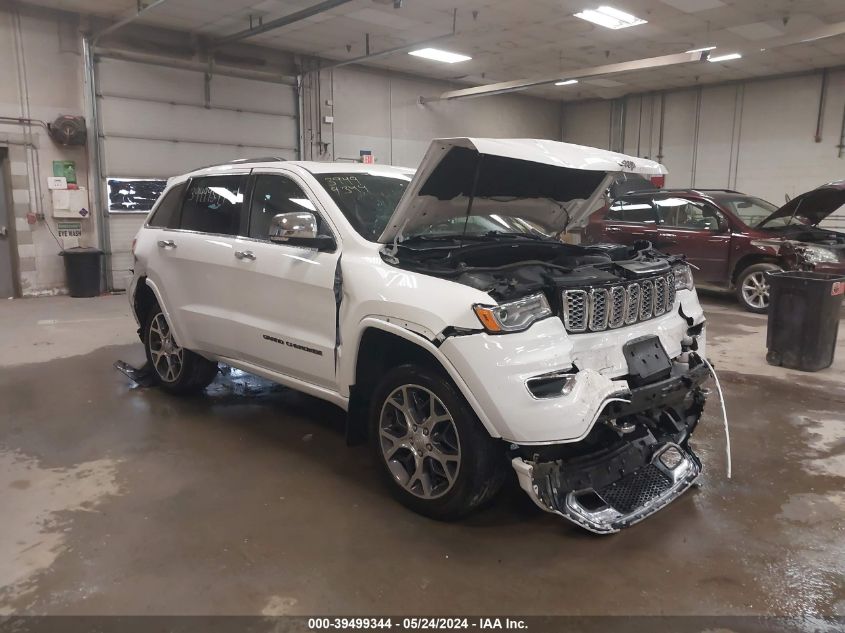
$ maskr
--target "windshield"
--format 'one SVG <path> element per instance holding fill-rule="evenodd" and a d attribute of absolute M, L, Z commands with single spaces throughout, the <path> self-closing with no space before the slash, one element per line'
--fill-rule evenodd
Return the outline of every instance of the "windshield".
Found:
<path fill-rule="evenodd" d="M 417 226 L 407 234 L 408 238 L 424 235 L 433 237 L 462 235 L 473 236 L 498 234 L 521 235 L 532 237 L 548 237 L 550 233 L 531 221 L 523 218 L 498 214 L 489 214 L 485 215 L 473 215 L 461 217 L 453 217 L 431 224 Z"/>
<path fill-rule="evenodd" d="M 313 175 L 327 192 L 356 231 L 368 240 L 375 241 L 386 227 L 388 222 L 411 179 L 409 174 L 385 171 L 375 172 L 319 173 Z"/>
<path fill-rule="evenodd" d="M 731 211 L 738 217 L 748 226 L 755 227 L 775 211 L 779 208 L 763 199 L 747 196 L 739 196 L 733 198 L 723 197 L 719 197 L 719 202 L 726 208 Z M 772 221 L 768 226 L 784 226 L 789 223 L 789 218 L 780 218 Z"/>

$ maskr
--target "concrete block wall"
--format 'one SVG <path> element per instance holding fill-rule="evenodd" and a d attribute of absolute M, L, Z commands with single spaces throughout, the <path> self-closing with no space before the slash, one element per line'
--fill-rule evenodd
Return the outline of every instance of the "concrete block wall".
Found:
<path fill-rule="evenodd" d="M 845 69 L 830 71 L 821 127 L 821 140 L 815 141 L 822 76 L 821 71 L 792 76 L 625 97 L 620 100 L 625 112 L 624 140 L 615 142 L 611 137 L 611 104 L 605 100 L 565 104 L 562 109 L 563 140 L 619 150 L 635 155 L 661 160 L 668 167 L 667 187 L 731 188 L 763 198 L 780 206 L 787 195 L 791 197 L 830 181 L 845 178 L 845 157 L 839 157 L 845 100 Z M 831 228 L 845 229 L 845 212 L 840 211 L 824 223 Z M 660 115 L 663 119 L 663 142 L 660 146 Z"/>
<path fill-rule="evenodd" d="M 51 121 L 61 114 L 83 115 L 82 66 L 79 48 L 78 20 L 59 14 L 14 5 L 0 10 L 0 59 L 7 60 L 0 65 L 0 116 Z M 56 223 L 52 216 L 52 198 L 45 179 L 52 174 L 52 160 L 71 160 L 75 161 L 78 183 L 83 187 L 87 186 L 87 156 L 84 148 L 63 148 L 52 142 L 43 126 L 36 124 L 26 129 L 21 124 L 0 122 L 0 146 L 7 148 L 9 165 L 20 288 L 24 296 L 64 292 L 65 278 L 62 258 L 58 256 L 61 247 L 50 231 L 56 234 Z M 96 218 L 83 220 L 84 234 L 79 244 L 96 246 Z M 43 215 L 44 219 L 31 224 L 26 221 L 29 212 Z"/>
<path fill-rule="evenodd" d="M 329 98 L 333 101 L 334 124 L 330 130 L 323 126 L 323 136 L 332 140 L 335 159 L 358 158 L 360 150 L 372 150 L 377 163 L 411 167 L 417 166 L 432 138 L 456 136 L 467 136 L 560 139 L 560 110 L 557 102 L 520 95 L 505 95 L 475 99 L 419 104 L 419 96 L 434 96 L 458 86 L 444 82 L 432 81 L 358 67 L 343 67 L 335 70 L 327 88 L 324 80 L 322 89 L 323 101 Z"/>

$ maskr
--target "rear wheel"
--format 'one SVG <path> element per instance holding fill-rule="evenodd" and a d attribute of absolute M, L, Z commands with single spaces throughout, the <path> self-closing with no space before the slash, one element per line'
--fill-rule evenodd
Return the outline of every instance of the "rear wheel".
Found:
<path fill-rule="evenodd" d="M 421 514 L 443 520 L 456 519 L 476 509 L 494 497 L 501 487 L 506 472 L 504 454 L 499 443 L 488 434 L 462 396 L 448 379 L 437 371 L 413 365 L 403 365 L 390 370 L 376 388 L 370 411 L 370 435 L 376 459 L 392 493 L 401 503 Z"/>
<path fill-rule="evenodd" d="M 773 271 L 782 271 L 781 267 L 775 264 L 767 263 L 762 263 L 750 266 L 742 271 L 737 279 L 736 288 L 737 299 L 746 310 L 757 313 L 766 313 L 769 306 L 769 283 L 765 273 Z"/>
<path fill-rule="evenodd" d="M 217 364 L 179 346 L 174 339 L 170 326 L 160 307 L 156 304 L 148 311 L 144 332 L 144 344 L 148 361 L 153 369 L 153 374 L 157 384 L 168 392 L 179 395 L 200 392 L 213 381 L 218 369 Z"/>

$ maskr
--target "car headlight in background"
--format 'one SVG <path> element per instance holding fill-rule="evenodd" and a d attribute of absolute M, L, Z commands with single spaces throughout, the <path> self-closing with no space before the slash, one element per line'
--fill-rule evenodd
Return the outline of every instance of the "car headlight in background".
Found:
<path fill-rule="evenodd" d="M 473 309 L 480 322 L 489 333 L 496 333 L 515 332 L 525 330 L 535 322 L 551 315 L 552 311 L 546 298 L 541 292 L 521 299 L 495 306 L 487 306 L 479 304 L 474 304 Z"/>
<path fill-rule="evenodd" d="M 690 266 L 685 264 L 674 265 L 672 269 L 675 281 L 675 290 L 692 290 L 694 286 L 693 278 Z"/>
<path fill-rule="evenodd" d="M 805 246 L 801 251 L 804 260 L 809 263 L 835 263 L 839 261 L 837 254 L 831 250 L 817 246 Z"/>

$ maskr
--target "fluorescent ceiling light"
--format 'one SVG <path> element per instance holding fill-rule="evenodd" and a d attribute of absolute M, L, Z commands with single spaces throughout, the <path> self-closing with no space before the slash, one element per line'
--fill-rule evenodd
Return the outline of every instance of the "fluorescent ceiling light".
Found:
<path fill-rule="evenodd" d="M 455 63 L 473 59 L 469 56 L 433 48 L 424 48 L 419 50 L 411 51 L 407 54 L 440 62 L 451 63 Z"/>
<path fill-rule="evenodd" d="M 569 80 L 565 80 L 558 82 L 555 83 L 556 86 L 562 86 L 575 84 L 579 83 L 577 79 L 567 79 Z"/>
<path fill-rule="evenodd" d="M 729 53 L 731 54 L 726 54 L 714 57 L 709 57 L 707 61 L 712 62 L 720 62 L 739 59 L 743 56 L 739 53 Z"/>
<path fill-rule="evenodd" d="M 685 51 L 685 53 L 705 52 L 713 50 L 717 47 L 715 46 L 709 46 L 705 47 L 697 48 Z"/>
<path fill-rule="evenodd" d="M 619 29 L 626 28 L 647 23 L 647 21 L 609 6 L 601 6 L 597 9 L 586 9 L 579 13 L 573 14 L 577 17 L 610 29 Z"/>

